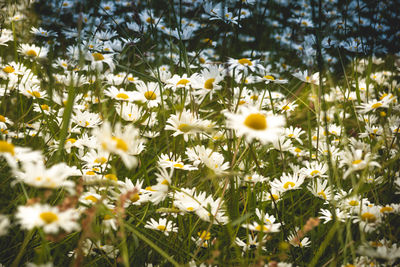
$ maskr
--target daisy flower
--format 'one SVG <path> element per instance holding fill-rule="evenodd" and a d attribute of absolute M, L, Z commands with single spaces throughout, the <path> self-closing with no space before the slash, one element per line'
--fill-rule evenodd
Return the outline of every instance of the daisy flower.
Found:
<path fill-rule="evenodd" d="M 305 161 L 304 164 L 307 165 L 300 170 L 307 178 L 322 177 L 329 177 L 325 174 L 328 170 L 328 165 L 325 163 L 321 163 L 316 161 L 308 162 L 310 161 Z"/>
<path fill-rule="evenodd" d="M 258 139 L 261 143 L 266 144 L 275 140 L 284 132 L 285 118 L 280 115 L 275 115 L 270 112 L 266 112 L 253 107 L 244 107 L 244 106 L 240 108 L 238 113 L 234 113 L 226 112 L 224 114 L 227 119 L 226 123 L 228 128 L 235 130 L 238 136 L 245 136 L 247 141 L 250 142 L 254 139 Z"/>
<path fill-rule="evenodd" d="M 31 186 L 42 188 L 48 188 L 52 189 L 57 188 L 64 187 L 71 190 L 75 182 L 67 180 L 68 177 L 73 176 L 81 175 L 81 172 L 75 167 L 70 167 L 64 163 L 59 163 L 47 169 L 43 163 L 43 161 L 36 161 L 34 162 L 31 161 L 27 162 L 22 162 L 22 170 L 15 170 L 14 173 L 18 181 L 23 182 Z"/>
<path fill-rule="evenodd" d="M 92 69 L 96 69 L 97 71 L 102 72 L 103 68 L 103 65 L 106 64 L 109 66 L 111 72 L 112 71 L 113 71 L 115 67 L 114 59 L 113 58 L 113 54 L 104 54 L 97 52 L 93 52 L 93 53 L 88 51 L 85 56 L 87 60 L 91 61 L 91 67 Z"/>
<path fill-rule="evenodd" d="M 166 168 L 172 168 L 186 170 L 197 170 L 197 167 L 191 166 L 193 165 L 183 163 L 180 156 L 175 156 L 171 153 L 170 155 L 165 154 L 161 154 L 158 162 L 161 167 Z"/>
<path fill-rule="evenodd" d="M 372 99 L 374 100 L 372 100 L 366 103 L 362 103 L 361 105 L 355 107 L 357 107 L 358 108 L 360 113 L 363 114 L 367 113 L 371 111 L 374 111 L 378 109 L 384 108 L 388 108 L 389 106 L 387 102 L 388 101 Z"/>
<path fill-rule="evenodd" d="M 289 128 L 285 128 L 285 136 L 291 139 L 292 140 L 294 139 L 301 144 L 303 144 L 302 140 L 300 138 L 304 133 L 305 135 L 305 131 L 300 128 L 291 126 Z"/>
<path fill-rule="evenodd" d="M 347 165 L 349 167 L 343 175 L 343 178 L 346 179 L 352 172 L 364 169 L 367 167 L 380 167 L 380 164 L 378 162 L 371 160 L 375 157 L 369 152 L 364 153 L 364 151 L 360 149 L 357 149 L 351 148 L 350 152 L 349 150 L 348 150 L 342 153 L 341 158 L 343 159 L 339 162 L 341 166 Z"/>
<path fill-rule="evenodd" d="M 30 59 L 41 59 L 46 58 L 48 53 L 48 49 L 45 47 L 39 47 L 35 45 L 25 44 L 21 44 L 19 48 L 18 47 L 18 52 L 24 56 Z"/>
<path fill-rule="evenodd" d="M 123 102 L 121 103 L 116 103 L 115 108 L 115 109 L 117 113 L 123 120 L 131 122 L 135 122 L 141 119 L 141 118 L 143 114 L 142 108 L 137 105 L 133 103 L 127 102 Z"/>
<path fill-rule="evenodd" d="M 281 192 L 287 192 L 285 191 L 300 189 L 300 187 L 303 183 L 305 179 L 305 178 L 304 174 L 300 173 L 289 174 L 283 173 L 280 179 L 275 179 L 270 183 L 272 187 Z"/>
<path fill-rule="evenodd" d="M 189 89 L 192 84 L 193 77 L 188 77 L 187 74 L 183 74 L 183 76 L 180 76 L 175 74 L 175 75 L 166 81 L 166 83 L 165 87 L 168 88 L 172 89 L 174 91 L 180 88 L 182 88 Z"/>
<path fill-rule="evenodd" d="M 119 89 L 114 86 L 111 86 L 104 91 L 105 95 L 110 97 L 116 100 L 133 102 L 135 99 L 134 93 L 126 90 L 122 88 Z"/>
<path fill-rule="evenodd" d="M 90 206 L 96 204 L 102 197 L 102 196 L 95 192 L 93 191 L 95 190 L 91 190 L 87 192 L 85 192 L 80 196 L 79 201 L 80 202 L 85 205 Z"/>
<path fill-rule="evenodd" d="M 47 92 L 41 89 L 39 85 L 38 85 L 26 83 L 24 84 L 20 84 L 18 88 L 18 89 L 20 92 L 22 94 L 30 98 L 38 98 L 42 99 L 46 97 L 47 96 Z"/>
<path fill-rule="evenodd" d="M 243 179 L 245 182 L 254 183 L 254 184 L 257 183 L 261 182 L 261 183 L 268 180 L 268 178 L 260 175 L 256 173 L 252 173 L 254 174 L 245 175 L 243 178 Z"/>
<path fill-rule="evenodd" d="M 80 227 L 77 221 L 79 219 L 79 215 L 76 211 L 71 209 L 60 211 L 58 207 L 54 207 L 47 204 L 41 204 L 37 203 L 30 206 L 18 206 L 15 216 L 22 229 L 31 230 L 36 227 L 42 228 L 45 233 L 50 234 L 57 234 L 61 229 L 68 233 L 79 229 Z"/>
<path fill-rule="evenodd" d="M 243 74 L 248 74 L 249 71 L 253 72 L 257 69 L 261 68 L 262 65 L 259 64 L 259 60 L 252 60 L 248 58 L 235 59 L 233 58 L 228 58 L 227 64 L 229 65 L 229 70 L 237 69 L 236 70 L 245 73 Z"/>
<path fill-rule="evenodd" d="M 325 200 L 331 200 L 333 196 L 331 189 L 330 189 L 328 184 L 328 180 L 316 179 L 314 182 L 308 185 L 307 189 L 315 196 Z"/>
<path fill-rule="evenodd" d="M 286 79 L 281 78 L 276 74 L 271 73 L 267 72 L 263 73 L 265 74 L 260 74 L 264 76 L 260 77 L 259 78 L 258 76 L 257 81 L 261 82 L 264 81 L 266 85 L 267 84 L 271 83 L 282 84 L 288 83 L 288 80 Z"/>
<path fill-rule="evenodd" d="M 186 153 L 186 154 L 196 167 L 201 163 L 202 163 L 210 169 L 217 175 L 221 175 L 225 173 L 225 172 L 229 167 L 229 163 L 224 161 L 226 160 L 225 159 L 222 154 L 221 154 L 217 152 L 211 150 L 213 149 L 206 148 L 203 146 L 198 145 L 193 148 L 187 148 Z"/>
<path fill-rule="evenodd" d="M 138 130 L 132 125 L 128 125 L 123 128 L 120 123 L 116 123 L 114 131 L 112 131 L 109 121 L 102 124 L 101 128 L 94 128 L 93 134 L 97 139 L 100 145 L 102 150 L 119 155 L 124 163 L 126 167 L 131 168 L 137 165 L 137 160 L 135 155 L 138 155 L 144 148 L 144 140 L 140 138 Z"/>
<path fill-rule="evenodd" d="M 301 247 L 301 248 L 305 247 L 309 247 L 311 243 L 310 239 L 307 237 L 305 237 L 300 240 L 300 239 L 297 233 L 293 233 L 295 234 L 290 234 L 288 237 L 289 242 L 292 246 L 297 247 Z"/>
<path fill-rule="evenodd" d="M 210 65 L 209 65 L 198 75 L 193 77 L 193 88 L 196 89 L 196 90 L 195 94 L 202 96 L 204 96 L 210 93 L 210 98 L 214 94 L 216 90 L 220 90 L 222 88 L 219 84 L 223 79 L 223 75 L 222 77 L 221 72 L 218 66 Z"/>
<path fill-rule="evenodd" d="M 92 128 L 96 127 L 102 123 L 103 122 L 99 114 L 88 112 L 90 111 L 84 111 L 76 110 L 72 116 L 72 121 L 79 126 L 85 128 Z"/>
<path fill-rule="evenodd" d="M 294 103 L 296 102 L 295 101 L 291 102 L 289 102 L 285 100 L 286 101 L 283 101 L 277 105 L 277 109 L 281 111 L 283 113 L 287 113 L 289 116 L 291 112 L 295 110 L 298 105 Z"/>
<path fill-rule="evenodd" d="M 257 235 L 248 234 L 247 242 L 242 241 L 239 237 L 236 237 L 235 242 L 238 246 L 242 247 L 243 252 L 258 248 L 261 245 L 262 250 L 266 251 L 266 247 L 263 245 L 265 244 L 267 240 L 267 236 L 265 235 L 263 236 L 261 241 L 259 243 L 260 237 Z"/>
<path fill-rule="evenodd" d="M 309 73 L 306 71 L 301 72 L 301 71 L 298 72 L 292 74 L 292 75 L 302 81 L 307 83 L 311 83 L 317 85 L 319 84 L 319 72 L 312 74 L 307 74 Z"/>
<path fill-rule="evenodd" d="M 155 230 L 160 231 L 167 236 L 168 236 L 170 232 L 178 232 L 178 228 L 175 223 L 174 223 L 171 221 L 167 221 L 167 219 L 165 218 L 160 218 L 158 222 L 152 218 L 151 217 L 150 221 L 147 221 L 145 226 L 144 227 L 146 228 Z"/>
<path fill-rule="evenodd" d="M 159 83 L 155 82 L 153 82 L 145 83 L 141 81 L 137 83 L 136 84 L 136 88 L 139 92 L 134 92 L 135 101 L 139 101 L 146 104 L 149 108 L 155 107 L 159 106 L 162 100 L 161 98 L 160 89 Z"/>
<path fill-rule="evenodd" d="M 280 223 L 273 224 L 275 223 L 266 223 L 260 222 L 262 223 L 255 222 L 251 223 L 242 225 L 242 227 L 246 228 L 252 231 L 262 232 L 267 233 L 279 232 L 281 230 L 279 229 L 281 225 Z"/>
<path fill-rule="evenodd" d="M 196 135 L 200 130 L 200 120 L 196 118 L 196 117 L 193 113 L 189 111 L 184 110 L 180 112 L 178 112 L 174 115 L 171 115 L 168 119 L 166 123 L 165 130 L 170 130 L 174 131 L 173 136 L 183 135 L 184 140 L 187 142 L 190 136 Z"/>
<path fill-rule="evenodd" d="M 322 220 L 324 224 L 325 224 L 333 220 L 334 217 L 333 216 L 330 210 L 326 209 L 321 209 L 319 213 L 322 215 L 318 217 L 318 218 Z M 336 208 L 335 211 L 335 216 L 337 220 L 341 222 L 345 222 L 348 217 L 349 219 L 349 214 L 343 211 L 338 208 Z"/>

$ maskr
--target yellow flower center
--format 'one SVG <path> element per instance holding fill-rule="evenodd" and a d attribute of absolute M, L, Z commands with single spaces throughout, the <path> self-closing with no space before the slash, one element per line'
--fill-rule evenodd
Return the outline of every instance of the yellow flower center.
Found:
<path fill-rule="evenodd" d="M 43 212 L 40 214 L 40 218 L 47 224 L 53 223 L 54 222 L 58 220 L 58 216 L 55 213 L 51 212 Z"/>
<path fill-rule="evenodd" d="M 275 194 L 272 194 L 272 198 L 275 200 L 278 200 L 279 198 L 279 196 Z M 269 197 L 271 198 L 271 194 Z"/>
<path fill-rule="evenodd" d="M 175 163 L 177 164 L 172 165 L 177 168 L 181 168 L 181 169 L 185 166 L 179 163 Z"/>
<path fill-rule="evenodd" d="M 105 178 L 110 180 L 117 181 L 118 181 L 118 179 L 116 175 L 114 174 L 108 174 L 104 176 L 106 177 Z"/>
<path fill-rule="evenodd" d="M 257 225 L 255 228 L 255 230 L 259 231 L 268 232 L 269 230 L 269 228 L 264 225 Z"/>
<path fill-rule="evenodd" d="M 151 188 L 153 187 L 149 186 L 145 188 L 145 190 L 150 191 L 156 192 L 155 191 L 157 190 L 155 190 Z"/>
<path fill-rule="evenodd" d="M 6 120 L 4 116 L 0 115 L 0 122 L 6 122 Z"/>
<path fill-rule="evenodd" d="M 362 220 L 370 223 L 375 222 L 377 218 L 376 217 L 374 214 L 367 212 L 366 212 L 362 214 L 361 217 Z"/>
<path fill-rule="evenodd" d="M 381 213 L 388 212 L 392 212 L 393 210 L 393 208 L 389 206 L 384 206 L 386 207 L 382 207 L 380 210 Z"/>
<path fill-rule="evenodd" d="M 77 140 L 73 138 L 70 138 L 66 140 L 66 143 L 68 143 L 68 142 L 72 144 L 74 144 Z"/>
<path fill-rule="evenodd" d="M 179 130 L 185 133 L 189 132 L 191 129 L 191 127 L 187 124 L 183 123 L 179 125 L 178 128 Z"/>
<path fill-rule="evenodd" d="M 162 225 L 158 225 L 157 228 L 157 229 L 161 231 L 165 231 L 166 230 L 166 226 Z"/>
<path fill-rule="evenodd" d="M 115 137 L 112 137 L 112 141 L 113 139 L 116 143 L 116 148 L 120 149 L 126 152 L 127 150 L 128 152 L 128 147 L 127 143 L 123 140 L 119 138 Z"/>
<path fill-rule="evenodd" d="M 376 109 L 382 106 L 382 103 L 379 102 L 374 104 L 370 107 L 373 109 Z"/>
<path fill-rule="evenodd" d="M 265 78 L 265 79 L 274 81 L 276 79 L 272 76 L 270 75 L 266 75 L 262 77 Z"/>
<path fill-rule="evenodd" d="M 203 240 L 208 240 L 212 237 L 211 236 L 210 232 L 208 232 L 204 230 L 202 232 L 198 232 L 198 236 Z"/>
<path fill-rule="evenodd" d="M 90 196 L 85 197 L 85 200 L 88 200 L 94 203 L 95 203 L 99 200 L 97 198 L 92 195 L 88 195 Z"/>
<path fill-rule="evenodd" d="M 319 174 L 321 172 L 318 170 L 314 170 L 309 174 L 312 176 Z"/>
<path fill-rule="evenodd" d="M 191 211 L 190 212 L 194 210 L 194 208 L 192 207 L 187 207 L 187 211 Z"/>
<path fill-rule="evenodd" d="M 0 153 L 9 153 L 14 156 L 15 155 L 14 146 L 14 145 L 5 141 L 0 141 Z"/>
<path fill-rule="evenodd" d="M 88 171 L 84 174 L 89 175 L 95 175 L 95 172 L 93 171 Z"/>
<path fill-rule="evenodd" d="M 42 110 L 50 111 L 49 110 L 49 106 L 45 104 L 44 104 L 40 106 Z"/>
<path fill-rule="evenodd" d="M 94 164 L 95 163 L 103 164 L 107 162 L 107 159 L 104 157 L 99 157 L 101 158 L 97 158 L 94 160 Z"/>
<path fill-rule="evenodd" d="M 257 101 L 258 99 L 258 95 L 253 95 L 250 97 L 253 101 Z"/>
<path fill-rule="evenodd" d="M 140 198 L 139 194 L 136 193 L 134 194 L 130 197 L 130 201 L 133 202 L 135 202 L 139 200 Z"/>
<path fill-rule="evenodd" d="M 7 66 L 3 68 L 3 71 L 7 73 L 12 73 L 16 70 L 11 66 Z"/>
<path fill-rule="evenodd" d="M 165 179 L 160 183 L 164 185 L 169 185 L 169 183 L 167 179 Z"/>
<path fill-rule="evenodd" d="M 327 198 L 325 193 L 324 190 L 321 190 L 321 191 L 317 193 L 317 194 L 321 196 L 326 200 Z"/>
<path fill-rule="evenodd" d="M 253 64 L 250 60 L 246 58 L 241 58 L 243 59 L 239 59 L 238 62 L 239 64 L 244 65 L 252 66 Z"/>
<path fill-rule="evenodd" d="M 155 92 L 151 91 L 146 91 L 144 94 L 145 98 L 148 100 L 154 100 L 156 99 L 156 95 Z"/>
<path fill-rule="evenodd" d="M 37 57 L 38 56 L 36 52 L 37 51 L 35 51 L 31 49 L 32 50 L 28 50 L 26 53 L 27 56 L 33 57 Z"/>
<path fill-rule="evenodd" d="M 208 79 L 205 81 L 204 88 L 209 89 L 209 90 L 213 89 L 213 83 L 215 80 L 215 78 L 212 78 Z"/>
<path fill-rule="evenodd" d="M 105 59 L 103 55 L 101 53 L 95 52 L 97 53 L 92 53 L 92 55 L 95 61 L 101 61 Z"/>
<path fill-rule="evenodd" d="M 178 81 L 176 85 L 178 86 L 179 85 L 187 86 L 185 85 L 190 82 L 189 80 L 185 79 L 180 79 L 182 80 Z"/>
<path fill-rule="evenodd" d="M 40 92 L 36 91 L 29 91 L 28 89 L 28 93 L 33 96 L 38 98 L 42 97 L 41 96 Z"/>
<path fill-rule="evenodd" d="M 360 164 L 362 161 L 361 159 L 357 159 L 359 160 L 355 160 L 351 163 L 354 165 Z"/>
<path fill-rule="evenodd" d="M 295 183 L 290 181 L 288 182 L 287 182 L 283 185 L 284 189 L 288 189 L 289 187 L 289 185 L 292 189 L 295 185 Z"/>
<path fill-rule="evenodd" d="M 153 24 L 155 22 L 154 19 L 153 19 L 149 17 L 149 18 L 146 19 L 146 22 L 149 23 Z"/>
<path fill-rule="evenodd" d="M 123 93 L 118 93 L 116 96 L 116 98 L 125 99 L 129 99 L 129 96 L 127 94 Z"/>
<path fill-rule="evenodd" d="M 282 110 L 286 110 L 284 111 L 290 110 L 290 106 L 288 105 L 286 105 L 282 107 Z"/>
<path fill-rule="evenodd" d="M 349 200 L 349 205 L 354 206 L 358 206 L 359 204 L 360 203 L 356 200 L 351 200 L 350 202 Z"/>
<path fill-rule="evenodd" d="M 245 120 L 244 123 L 246 126 L 252 129 L 257 130 L 265 130 L 267 127 L 266 116 L 262 114 L 258 113 L 253 113 L 249 115 L 248 115 Z"/>

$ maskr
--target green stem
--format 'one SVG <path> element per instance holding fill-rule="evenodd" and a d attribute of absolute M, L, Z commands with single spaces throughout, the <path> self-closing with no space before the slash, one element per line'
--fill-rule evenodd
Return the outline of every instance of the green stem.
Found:
<path fill-rule="evenodd" d="M 35 231 L 33 228 L 26 236 L 23 242 L 20 250 L 17 256 L 11 266 L 11 267 L 15 267 L 19 266 L 19 263 L 23 256 L 26 248 L 29 242 L 33 236 Z"/>

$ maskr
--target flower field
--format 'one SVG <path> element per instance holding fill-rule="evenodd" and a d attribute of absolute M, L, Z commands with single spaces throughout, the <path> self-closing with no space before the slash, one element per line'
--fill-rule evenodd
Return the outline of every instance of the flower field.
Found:
<path fill-rule="evenodd" d="M 0 5 L 0 266 L 260 266 L 275 267 L 298 266 L 400 266 L 400 197 L 400 11 L 395 1 L 329 0 L 238 0 L 212 1 L 200 0 L 136 1 L 12 0 Z"/>

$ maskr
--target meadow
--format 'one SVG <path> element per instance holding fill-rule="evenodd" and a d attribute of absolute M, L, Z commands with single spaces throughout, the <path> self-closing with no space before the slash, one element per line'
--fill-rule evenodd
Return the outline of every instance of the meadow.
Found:
<path fill-rule="evenodd" d="M 400 104 L 400 11 L 395 1 L 333 0 L 209 0 L 127 1 L 7 0 L 0 5 L 0 266 L 191 266 L 258 266 L 277 267 L 300 266 L 400 266 L 400 202 Z"/>

